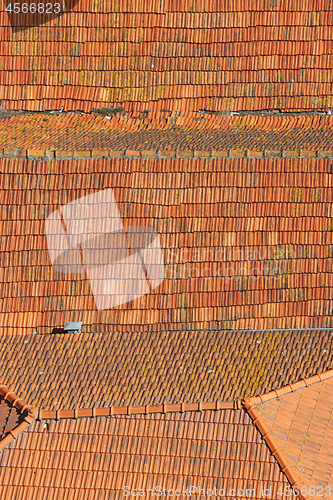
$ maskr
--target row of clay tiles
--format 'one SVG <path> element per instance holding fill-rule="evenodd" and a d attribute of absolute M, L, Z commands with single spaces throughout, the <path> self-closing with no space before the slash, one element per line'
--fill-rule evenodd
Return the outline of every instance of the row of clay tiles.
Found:
<path fill-rule="evenodd" d="M 302 8 L 291 0 L 285 0 L 281 5 L 270 0 L 253 0 L 250 2 L 243 0 L 230 0 L 227 3 L 221 0 L 207 0 L 204 4 L 199 0 L 165 0 L 162 2 L 149 0 L 149 2 L 140 1 L 134 3 L 135 10 L 126 0 L 119 0 L 116 5 L 110 5 L 108 12 L 125 12 L 127 8 L 130 13 L 134 12 L 161 13 L 169 12 L 172 8 L 172 12 L 180 12 L 187 11 L 204 13 L 215 12 L 234 12 L 241 13 L 247 10 L 252 11 L 264 10 L 272 12 L 280 11 L 284 12 L 313 11 L 325 11 L 330 10 L 328 0 L 302 0 Z M 90 3 L 82 2 L 83 7 L 92 7 Z"/>
<path fill-rule="evenodd" d="M 218 401 L 207 403 L 191 403 L 169 404 L 154 405 L 111 407 L 92 408 L 69 410 L 39 410 L 38 419 L 55 419 L 72 418 L 102 416 L 123 415 L 148 414 L 174 412 L 199 411 L 232 409 L 235 410 L 242 408 L 243 402 L 239 401 L 229 402 Z M 270 392 L 261 396 L 250 398 L 253 404 L 259 404 L 309 386 L 315 383 L 324 381 L 329 378 L 333 377 L 333 370 L 329 370 L 325 372 L 305 379 L 303 379 L 293 384 L 289 384 L 282 388 Z"/>
<path fill-rule="evenodd" d="M 210 114 L 209 112 L 176 110 L 172 109 L 164 109 L 157 113 L 151 110 L 135 110 L 133 105 L 133 110 L 125 111 L 125 107 L 117 108 L 95 108 L 89 113 L 74 111 L 55 111 L 50 114 L 33 112 L 28 114 L 16 112 L 17 114 L 10 116 L 11 110 L 1 110 L 8 113 L 7 118 L 0 118 L 0 124 L 4 123 L 7 127 L 6 134 L 16 136 L 15 132 L 31 130 L 33 133 L 38 125 L 53 131 L 57 126 L 59 131 L 66 131 L 67 127 L 89 126 L 94 131 L 99 132 L 101 123 L 109 132 L 121 132 L 125 130 L 129 132 L 156 130 L 172 130 L 176 127 L 181 127 L 182 130 L 225 130 L 233 129 L 250 130 L 256 129 L 261 131 L 274 130 L 283 131 L 299 129 L 316 130 L 322 128 L 331 129 L 333 124 L 333 115 L 329 114 L 310 112 L 293 115 L 277 114 L 249 114 L 241 115 L 228 112 L 224 114 Z"/>
<path fill-rule="evenodd" d="M 22 432 L 37 418 L 40 420 L 48 418 L 52 419 L 86 417 L 121 415 L 146 414 L 175 412 L 214 410 L 231 409 L 235 410 L 240 409 L 247 411 L 250 417 L 278 463 L 282 471 L 286 476 L 292 488 L 298 488 L 300 500 L 311 500 L 311 497 L 302 494 L 301 490 L 303 483 L 295 472 L 294 465 L 290 462 L 266 423 L 264 417 L 260 414 L 256 408 L 257 404 L 270 400 L 309 386 L 314 383 L 321 382 L 329 378 L 333 377 L 333 370 L 329 370 L 325 372 L 286 386 L 280 389 L 271 391 L 265 395 L 251 398 L 246 397 L 243 401 L 227 402 L 218 401 L 214 403 L 192 403 L 153 405 L 120 407 L 98 408 L 48 411 L 40 410 L 38 415 L 36 410 L 27 405 L 5 386 L 0 386 L 0 395 L 11 404 L 17 408 L 24 416 L 23 421 L 17 427 L 10 431 L 7 435 L 0 443 L 0 451 L 19 435 Z"/>
<path fill-rule="evenodd" d="M 143 106 L 148 106 L 155 113 L 159 113 L 166 107 L 175 106 L 175 100 L 179 101 L 176 106 L 184 112 L 187 112 L 194 108 L 201 109 L 213 109 L 218 112 L 231 112 L 232 110 L 257 112 L 261 110 L 278 109 L 283 113 L 288 112 L 316 112 L 320 104 L 320 111 L 333 108 L 333 97 L 330 92 L 320 95 L 315 100 L 313 94 L 304 96 L 289 96 L 290 91 L 287 91 L 286 83 L 284 89 L 287 95 L 278 95 L 274 97 L 242 97 L 238 96 L 229 98 L 221 97 L 183 97 L 180 92 L 184 86 L 179 86 L 177 96 L 159 97 L 155 100 L 151 100 L 145 97 L 146 87 L 139 88 L 137 93 L 132 99 L 124 94 L 124 102 L 125 112 L 134 109 L 140 111 Z M 28 85 L 12 87 L 8 85 L 6 90 L 16 88 L 15 99 L 8 97 L 2 100 L 3 109 L 18 111 L 25 110 L 33 113 L 40 112 L 56 111 L 64 107 L 75 112 L 89 113 L 98 106 L 109 106 L 118 102 L 110 96 L 110 89 L 98 87 L 83 87 L 79 89 L 72 87 L 69 95 L 60 84 L 56 87 L 47 87 L 43 85 L 35 85 L 39 90 L 40 98 L 36 99 L 31 96 L 27 99 L 24 94 L 28 92 Z M 21 63 L 23 57 L 18 55 L 16 59 L 11 56 L 12 67 Z M 318 59 L 323 58 L 328 59 L 328 55 L 311 57 Z M 304 56 L 304 61 L 311 56 Z M 273 56 L 266 56 L 271 61 Z M 329 64 L 325 64 L 324 68 L 328 68 Z M 300 56 L 294 56 L 295 60 Z M 51 93 L 56 95 L 50 97 Z M 234 56 L 233 60 L 238 59 Z"/>
<path fill-rule="evenodd" d="M 93 149 L 68 151 L 58 150 L 56 151 L 36 149 L 28 149 L 24 150 L 12 147 L 6 147 L 0 150 L 0 158 L 21 158 L 34 160 L 38 159 L 44 161 L 56 159 L 63 160 L 70 159 L 109 158 L 125 157 L 130 158 L 136 158 L 140 157 L 147 158 L 208 158 L 215 159 L 228 157 L 233 158 L 245 157 L 252 158 L 333 158 L 333 150 L 320 150 L 316 151 L 302 150 L 267 150 L 263 151 L 235 149 L 223 150 L 207 150 L 209 151 L 198 150 L 100 150 Z"/>
<path fill-rule="evenodd" d="M 308 115 L 300 114 L 295 116 L 287 115 L 232 115 L 228 114 L 222 115 L 213 115 L 196 111 L 187 111 L 163 110 L 157 113 L 150 110 L 144 111 L 128 111 L 124 114 L 108 115 L 113 113 L 112 109 L 106 108 L 100 108 L 88 113 L 79 114 L 78 112 L 58 112 L 58 114 L 33 113 L 29 114 L 18 114 L 4 118 L 0 118 L 0 124 L 4 126 L 0 128 L 0 143 L 7 144 L 11 137 L 17 137 L 23 133 L 35 133 L 37 127 L 41 128 L 41 132 L 64 132 L 70 135 L 71 131 L 79 127 L 83 130 L 98 134 L 103 130 L 107 132 L 122 133 L 124 130 L 131 133 L 138 132 L 148 132 L 152 130 L 171 131 L 178 130 L 188 132 L 240 130 L 240 132 L 257 130 L 265 134 L 269 131 L 279 132 L 313 130 L 325 129 L 325 131 L 331 130 L 333 125 L 333 115 L 322 114 L 314 115 Z"/>

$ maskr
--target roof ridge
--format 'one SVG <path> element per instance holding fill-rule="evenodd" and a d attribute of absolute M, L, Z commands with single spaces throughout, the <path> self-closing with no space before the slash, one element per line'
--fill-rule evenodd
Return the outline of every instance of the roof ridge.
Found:
<path fill-rule="evenodd" d="M 37 410 L 30 405 L 27 404 L 12 391 L 11 391 L 4 385 L 0 385 L 0 395 L 14 407 L 19 411 L 21 415 L 24 415 L 23 421 L 18 424 L 14 429 L 10 430 L 6 436 L 0 441 L 0 452 L 11 442 L 15 439 L 36 419 L 37 415 Z"/>
<path fill-rule="evenodd" d="M 279 398 L 279 397 L 309 386 L 315 383 L 322 382 L 325 380 L 333 377 L 333 369 L 323 372 L 310 377 L 304 378 L 295 383 L 289 384 L 278 389 L 275 389 L 265 394 L 252 397 L 253 401 L 257 404 L 263 403 L 275 398 Z"/>
<path fill-rule="evenodd" d="M 135 150 L 122 148 L 112 150 L 109 148 L 105 150 L 89 148 L 65 150 L 50 148 L 47 146 L 37 149 L 31 148 L 27 145 L 20 147 L 0 145 L 0 158 L 16 158 L 46 161 L 56 160 L 75 159 L 124 158 L 152 158 L 156 159 L 171 158 L 206 158 L 210 159 L 231 158 L 310 158 L 333 158 L 333 149 L 322 150 L 317 148 L 313 151 L 301 149 L 286 150 L 282 149 L 272 150 L 267 150 L 260 148 L 255 149 L 241 148 L 230 148 L 217 150 L 211 149 L 204 149 L 198 146 L 194 148 L 184 150 L 176 148 L 168 150 L 162 148 L 156 149 L 147 149 L 143 147 Z"/>
<path fill-rule="evenodd" d="M 144 414 L 146 415 L 151 414 L 175 412 L 203 411 L 214 410 L 221 410 L 225 409 L 236 410 L 241 409 L 241 401 L 236 401 L 228 402 L 218 400 L 214 402 L 200 403 L 178 403 L 176 404 L 166 403 L 158 405 L 140 405 L 120 406 L 98 407 L 83 408 L 56 410 L 39 410 L 37 418 L 40 420 L 45 419 L 56 419 L 56 420 L 68 418 L 93 417 L 101 416 L 128 415 Z"/>
<path fill-rule="evenodd" d="M 44 161 L 68 159 L 129 158 L 213 158 L 329 158 L 333 157 L 332 147 L 325 138 L 332 129 L 333 116 L 328 115 L 295 117 L 291 116 L 262 116 L 236 115 L 224 116 L 196 111 L 182 113 L 170 110 L 168 117 L 153 114 L 147 119 L 140 116 L 92 114 L 88 113 L 83 116 L 74 112 L 52 115 L 38 114 L 22 114 L 0 119 L 0 123 L 5 123 L 6 134 L 0 134 L 0 158 L 13 158 L 38 159 Z M 320 136 L 305 138 L 304 130 L 324 131 Z M 139 135 L 128 137 L 134 132 L 146 135 L 146 141 Z M 34 134 L 36 127 L 40 129 L 38 139 Z M 60 135 L 65 138 L 60 142 L 55 138 Z M 258 138 L 254 143 L 253 134 Z M 304 120 L 309 121 L 305 127 Z M 158 132 L 159 139 L 154 135 Z M 273 137 L 269 132 L 274 132 Z"/>
<path fill-rule="evenodd" d="M 243 409 L 247 411 L 253 423 L 260 433 L 280 467 L 287 478 L 292 488 L 298 488 L 299 492 L 299 500 L 312 500 L 312 497 L 302 494 L 301 489 L 304 484 L 294 469 L 294 466 L 288 458 L 276 439 L 273 433 L 268 426 L 263 416 L 259 412 L 256 407 L 256 403 L 254 398 L 244 398 L 242 403 Z"/>

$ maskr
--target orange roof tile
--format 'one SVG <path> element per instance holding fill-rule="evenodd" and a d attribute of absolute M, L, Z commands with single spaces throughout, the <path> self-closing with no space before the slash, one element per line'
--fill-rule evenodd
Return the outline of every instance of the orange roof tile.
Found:
<path fill-rule="evenodd" d="M 73 0 L 68 3 L 66 12 L 42 14 L 1 12 L 2 55 L 0 69 L 0 98 L 4 109 L 23 109 L 36 111 L 58 109 L 90 111 L 97 107 L 122 105 L 128 110 L 144 111 L 151 110 L 157 114 L 166 110 L 174 112 L 204 109 L 223 111 L 270 109 L 293 110 L 332 109 L 331 77 L 332 69 L 331 53 L 332 19 L 331 5 L 327 0 L 302 2 L 302 8 L 292 2 L 261 1 L 251 2 L 215 2 L 183 1 L 177 4 L 174 0 L 129 2 L 123 1 L 111 6 L 105 2 L 98 5 Z"/>
<path fill-rule="evenodd" d="M 331 210 L 331 160 L 300 158 L 224 158 L 211 160 L 187 158 L 162 159 L 122 158 L 40 162 L 31 160 L 1 158 L 0 167 L 7 175 L 1 175 L 0 239 L 0 330 L 5 334 L 32 333 L 37 326 L 40 333 L 49 333 L 64 326 L 65 321 L 83 321 L 83 332 L 104 331 L 148 331 L 206 329 L 245 329 L 331 327 L 329 304 L 332 286 L 330 282 L 332 217 Z M 163 256 L 165 280 L 150 293 L 111 309 L 97 310 L 87 275 L 61 273 L 52 267 L 45 232 L 45 221 L 50 214 L 69 202 L 106 189 L 112 189 L 124 227 L 149 226 L 157 232 Z"/>
<path fill-rule="evenodd" d="M 296 468 L 297 474 L 304 485 L 304 491 L 308 497 L 319 499 L 321 492 L 328 498 L 333 498 L 333 457 L 332 453 L 333 445 L 332 419 L 333 411 L 332 393 L 333 387 L 333 369 L 321 376 L 317 376 L 298 384 L 275 392 L 278 397 L 272 399 L 273 393 L 254 398 L 252 404 L 262 416 L 279 446 L 283 451 L 288 462 Z"/>
<path fill-rule="evenodd" d="M 0 435 L 0 451 L 1 451 L 20 435 L 35 419 L 37 415 L 36 410 L 29 405 L 28 405 L 13 392 L 8 389 L 5 385 L 0 385 L 0 426 L 1 430 Z"/>
<path fill-rule="evenodd" d="M 192 487 L 192 494 L 195 488 L 225 490 L 219 495 L 229 499 L 249 488 L 251 498 L 262 498 L 262 488 L 267 489 L 266 497 L 274 498 L 282 492 L 289 497 L 288 487 L 298 488 L 301 500 L 320 499 L 320 490 L 331 487 L 332 462 L 330 454 L 332 437 L 329 428 L 332 413 L 330 393 L 333 370 L 322 373 L 276 391 L 284 396 L 268 402 L 272 395 L 244 399 L 242 403 L 234 401 L 233 408 L 212 411 L 207 405 L 199 411 L 193 406 L 184 405 L 181 409 L 187 413 L 179 413 L 171 406 L 160 408 L 166 414 L 118 416 L 74 420 L 70 410 L 55 413 L 39 412 L 38 420 L 0 455 L 0 472 L 10 470 L 17 480 L 11 482 L 8 475 L 2 473 L 3 483 L 14 494 L 20 489 L 20 493 L 31 495 L 37 488 L 42 499 L 52 490 L 59 496 L 70 488 L 73 499 L 88 492 L 91 498 L 97 489 L 102 498 L 111 490 L 114 496 L 142 489 L 147 495 L 147 488 L 172 490 Z M 30 455 L 29 461 L 19 458 Z M 76 411 L 76 417 L 85 415 Z M 6 388 L 6 398 L 11 399 Z M 52 420 L 45 424 L 45 417 Z M 127 408 L 128 415 L 132 412 Z"/>
<path fill-rule="evenodd" d="M 18 439 L 14 447 L 8 448 L 5 455 L 0 455 L 0 471 L 9 461 L 12 475 L 19 471 L 20 475 L 13 484 L 5 476 L 3 484 L 10 488 L 12 495 L 19 490 L 25 492 L 30 484 L 33 492 L 39 490 L 41 500 L 54 493 L 58 499 L 71 489 L 71 499 L 86 494 L 92 499 L 98 490 L 98 498 L 116 498 L 122 496 L 126 485 L 131 490 L 154 488 L 178 489 L 195 488 L 225 490 L 225 498 L 233 498 L 232 489 L 250 488 L 256 491 L 251 497 L 255 500 L 261 498 L 260 492 L 261 486 L 270 484 L 273 497 L 280 488 L 288 487 L 288 482 L 260 436 L 249 432 L 251 420 L 244 411 L 221 410 L 217 412 L 207 412 L 186 414 L 146 415 L 126 417 L 116 416 L 111 418 L 50 421 L 47 425 L 44 420 L 37 422 L 25 432 L 24 437 Z M 31 454 L 31 458 L 26 468 L 21 468 L 19 458 L 24 453 Z M 247 438 L 238 443 L 233 437 L 247 434 Z"/>
<path fill-rule="evenodd" d="M 225 116 L 204 114 L 195 112 L 180 114 L 177 119 L 166 115 L 155 116 L 151 111 L 145 118 L 131 113 L 113 115 L 111 110 L 108 116 L 72 113 L 48 114 L 16 114 L 0 120 L 0 156 L 23 156 L 46 159 L 68 157 L 82 158 L 106 156 L 138 156 L 157 157 L 170 156 L 199 157 L 240 156 L 255 157 L 266 156 L 289 157 L 299 156 L 312 157 L 333 157 L 331 132 L 333 116 L 282 115 L 278 116 Z"/>
<path fill-rule="evenodd" d="M 328 369 L 333 363 L 332 344 L 333 336 L 331 331 L 227 331 L 192 330 L 188 331 L 143 331 L 133 332 L 116 332 L 69 334 L 3 336 L 3 341 L 0 345 L 0 356 L 3 362 L 0 368 L 1 380 L 18 392 L 35 407 L 41 410 L 70 410 L 86 408 L 90 417 L 92 407 L 128 406 L 153 405 L 223 401 L 228 401 L 243 397 L 249 394 L 258 395 L 268 390 L 274 390 L 282 385 L 295 383 L 300 379 Z M 66 389 L 59 391 L 59 387 Z"/>

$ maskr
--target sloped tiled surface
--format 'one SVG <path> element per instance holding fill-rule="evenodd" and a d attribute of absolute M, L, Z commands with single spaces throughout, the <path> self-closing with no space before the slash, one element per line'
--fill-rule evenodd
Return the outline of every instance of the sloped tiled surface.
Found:
<path fill-rule="evenodd" d="M 322 382 L 318 382 L 310 386 L 282 396 L 278 399 L 274 399 L 258 405 L 258 409 L 265 419 L 279 443 L 291 461 L 296 466 L 298 475 L 307 485 L 315 487 L 313 498 L 319 498 L 323 496 L 329 497 L 329 486 L 333 494 L 333 396 L 333 379 L 331 378 Z"/>
<path fill-rule="evenodd" d="M 275 498 L 279 488 L 283 488 L 289 484 L 244 410 L 209 412 L 151 416 L 119 417 L 59 421 L 51 421 L 47 429 L 44 421 L 36 422 L 0 455 L 0 480 L 4 496 L 8 499 L 19 493 L 35 499 L 66 498 L 70 489 L 70 499 L 89 498 L 108 499 L 124 498 L 123 489 L 126 485 L 131 489 L 147 489 L 159 486 L 167 490 L 195 486 L 205 489 L 224 489 L 226 494 L 221 496 L 228 499 L 235 498 L 230 489 L 254 488 L 251 498 L 260 499 L 262 487 L 271 487 L 272 494 L 271 498 Z M 202 495 L 191 495 L 195 498 L 202 498 Z"/>
<path fill-rule="evenodd" d="M 10 414 L 10 409 L 6 402 L 5 402 L 3 398 L 0 398 L 0 441 L 4 436 L 8 418 Z"/>
<path fill-rule="evenodd" d="M 65 321 L 83 321 L 83 331 L 144 331 L 192 329 L 252 329 L 332 326 L 331 302 L 332 298 L 331 268 L 332 264 L 332 188 L 331 159 L 257 159 L 235 158 L 211 160 L 197 159 L 124 159 L 41 162 L 28 160 L 1 159 L 0 256 L 0 330 L 5 334 L 32 333 L 37 325 L 40 333 L 50 333 L 55 328 L 63 327 Z M 52 268 L 45 235 L 45 219 L 61 205 L 108 188 L 112 188 L 124 226 L 149 226 L 158 233 L 165 265 L 165 280 L 149 294 L 112 309 L 97 311 L 88 280 L 83 274 L 61 274 Z"/>
<path fill-rule="evenodd" d="M 3 397 L 0 397 L 0 441 L 12 430 L 21 422 L 20 416 L 20 412 L 16 408 L 11 406 L 9 403 L 5 401 Z"/>
<path fill-rule="evenodd" d="M 162 113 L 156 118 L 149 112 L 146 119 L 130 116 L 115 116 L 110 119 L 102 116 L 70 114 L 44 115 L 37 114 L 13 116 L 0 121 L 0 153 L 2 147 L 8 155 L 11 148 L 16 148 L 22 153 L 29 149 L 29 155 L 44 156 L 46 151 L 56 151 L 58 156 L 78 155 L 90 151 L 97 156 L 109 151 L 158 151 L 167 153 L 167 151 L 233 151 L 237 154 L 247 151 L 266 152 L 275 152 L 277 156 L 291 151 L 303 155 L 316 156 L 317 152 L 332 150 L 333 140 L 331 131 L 333 126 L 333 116 L 222 116 L 193 113 L 188 113 L 178 116 L 174 113 Z"/>
<path fill-rule="evenodd" d="M 164 0 L 130 2 L 126 0 L 114 4 L 107 2 L 69 2 L 73 10 L 53 19 L 51 15 L 40 20 L 43 24 L 33 27 L 25 14 L 10 17 L 2 10 L 0 19 L 1 31 L 0 100 L 4 108 L 35 110 L 59 109 L 91 111 L 93 107 L 124 103 L 125 109 L 152 110 L 157 113 L 164 109 L 188 110 L 207 109 L 224 110 L 291 109 L 295 110 L 332 108 L 332 6 L 329 0 L 294 2 L 267 0 L 226 2 L 222 0 L 205 2 L 189 0 L 179 2 Z M 18 29 L 28 25 L 28 29 Z"/>
<path fill-rule="evenodd" d="M 56 335 L 4 336 L 0 347 L 0 356 L 3 362 L 0 368 L 0 379 L 36 408 L 53 410 L 82 408 L 190 402 L 232 401 L 251 394 L 257 395 L 326 370 L 333 365 L 332 332 L 319 331 L 277 332 L 185 331 L 156 333 L 143 331 L 138 333 L 120 333 L 116 332 Z"/>

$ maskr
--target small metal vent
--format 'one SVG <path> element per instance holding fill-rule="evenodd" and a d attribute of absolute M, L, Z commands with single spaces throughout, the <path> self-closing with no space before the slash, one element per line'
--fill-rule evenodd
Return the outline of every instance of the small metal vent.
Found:
<path fill-rule="evenodd" d="M 76 333 L 81 333 L 82 323 L 83 322 L 65 322 L 64 330 L 65 332 Z"/>

